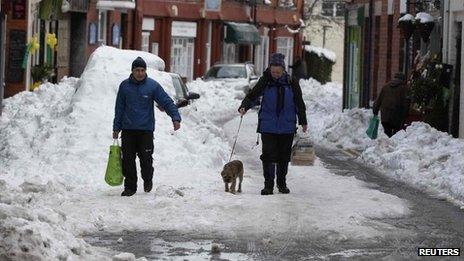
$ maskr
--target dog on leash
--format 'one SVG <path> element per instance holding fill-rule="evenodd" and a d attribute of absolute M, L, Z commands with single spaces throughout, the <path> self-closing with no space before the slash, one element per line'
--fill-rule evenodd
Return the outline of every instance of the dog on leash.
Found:
<path fill-rule="evenodd" d="M 235 194 L 236 180 L 239 179 L 239 182 L 237 192 L 241 194 L 241 185 L 242 183 L 244 170 L 243 169 L 243 163 L 239 160 L 233 160 L 225 165 L 221 173 L 222 178 L 225 184 L 225 192 L 229 192 L 233 194 Z M 231 183 L 230 190 L 229 187 L 229 183 Z"/>

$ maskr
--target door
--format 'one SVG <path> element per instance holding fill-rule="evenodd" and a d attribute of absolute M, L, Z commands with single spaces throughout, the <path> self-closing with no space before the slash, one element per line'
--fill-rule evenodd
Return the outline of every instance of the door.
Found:
<path fill-rule="evenodd" d="M 360 66 L 361 62 L 360 48 L 361 38 L 361 29 L 357 26 L 349 27 L 348 54 L 348 102 L 348 108 L 354 108 L 359 107 L 360 92 L 361 86 L 361 70 Z"/>
<path fill-rule="evenodd" d="M 172 37 L 171 56 L 171 72 L 177 73 L 181 75 L 182 77 L 186 77 L 189 81 L 193 79 L 193 73 L 194 51 L 194 38 L 188 38 Z"/>
<path fill-rule="evenodd" d="M 70 70 L 69 75 L 73 77 L 80 77 L 86 65 L 86 57 L 85 52 L 87 44 L 86 40 L 87 38 L 87 28 L 86 14 L 82 13 L 72 12 L 71 15 L 70 50 L 72 50 L 70 53 Z"/>

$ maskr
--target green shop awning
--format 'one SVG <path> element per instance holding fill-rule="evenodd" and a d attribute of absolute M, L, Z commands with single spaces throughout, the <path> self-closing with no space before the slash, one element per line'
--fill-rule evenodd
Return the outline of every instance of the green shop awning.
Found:
<path fill-rule="evenodd" d="M 226 22 L 226 36 L 224 41 L 227 43 L 244 44 L 252 44 L 256 45 L 260 44 L 260 38 L 258 29 L 254 25 L 246 23 Z"/>

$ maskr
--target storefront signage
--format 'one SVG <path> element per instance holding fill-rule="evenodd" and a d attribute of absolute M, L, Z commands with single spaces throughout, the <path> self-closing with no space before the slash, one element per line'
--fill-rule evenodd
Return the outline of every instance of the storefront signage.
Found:
<path fill-rule="evenodd" d="M 151 31 L 155 30 L 155 19 L 153 18 L 145 18 L 144 16 L 142 24 L 142 31 Z"/>
<path fill-rule="evenodd" d="M 208 11 L 212 11 L 219 12 L 221 8 L 221 0 L 205 0 L 205 10 Z"/>
<path fill-rule="evenodd" d="M 112 45 L 114 46 L 118 46 L 120 41 L 120 28 L 118 24 L 113 24 L 112 31 Z"/>
<path fill-rule="evenodd" d="M 13 19 L 17 19 L 24 20 L 26 17 L 26 0 L 13 0 L 12 3 L 12 17 Z"/>
<path fill-rule="evenodd" d="M 193 22 L 185 22 L 173 21 L 172 24 L 172 30 L 171 35 L 175 37 L 184 37 L 195 38 L 196 36 L 197 27 L 197 23 Z"/>
<path fill-rule="evenodd" d="M 89 26 L 89 45 L 91 45 L 96 44 L 97 40 L 97 28 L 96 23 L 90 23 Z"/>

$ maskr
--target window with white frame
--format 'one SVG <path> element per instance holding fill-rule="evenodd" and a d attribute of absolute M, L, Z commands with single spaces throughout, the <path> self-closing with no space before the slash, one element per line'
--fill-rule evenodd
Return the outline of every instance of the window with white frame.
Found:
<path fill-rule="evenodd" d="M 141 50 L 145 52 L 149 52 L 149 46 L 150 32 L 142 32 L 142 37 Z"/>
<path fill-rule="evenodd" d="M 256 46 L 255 53 L 255 65 L 256 65 L 255 69 L 258 74 L 261 74 L 267 67 L 269 56 L 269 37 L 267 36 L 261 36 L 261 44 Z"/>
<path fill-rule="evenodd" d="M 320 13 L 324 16 L 335 17 L 339 17 L 344 16 L 345 6 L 344 2 L 340 0 L 327 0 L 322 3 L 322 13 Z"/>
<path fill-rule="evenodd" d="M 289 65 L 291 65 L 293 61 L 293 38 L 289 37 L 277 37 L 277 52 L 283 54 L 285 57 L 286 70 L 289 72 Z"/>
<path fill-rule="evenodd" d="M 151 53 L 157 55 L 159 55 L 159 43 L 157 42 L 153 42 L 152 45 Z"/>
<path fill-rule="evenodd" d="M 98 38 L 99 42 L 105 42 L 106 44 L 107 26 L 107 11 L 105 10 L 100 10 L 98 15 L 99 19 L 98 34 Z"/>
<path fill-rule="evenodd" d="M 238 50 L 237 52 L 236 44 L 230 43 L 223 43 L 222 62 L 227 63 L 234 63 L 238 62 Z"/>

